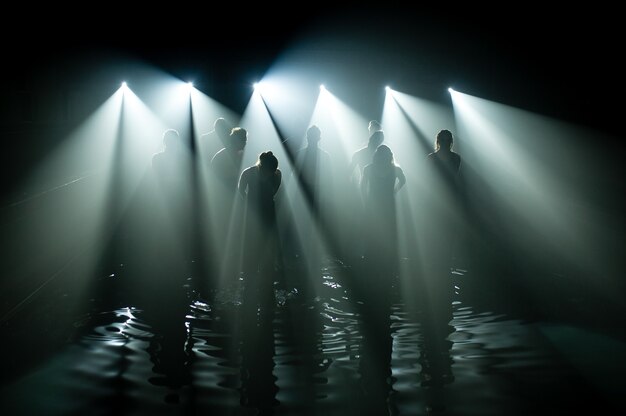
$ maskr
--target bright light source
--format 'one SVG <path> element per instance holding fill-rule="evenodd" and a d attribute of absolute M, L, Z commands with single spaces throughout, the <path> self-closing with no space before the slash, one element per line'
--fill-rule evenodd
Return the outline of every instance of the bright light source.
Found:
<path fill-rule="evenodd" d="M 454 89 L 451 87 L 449 87 L 448 90 L 448 92 L 452 93 L 453 91 L 454 93 Z"/>
<path fill-rule="evenodd" d="M 391 92 L 391 87 L 389 86 L 387 86 L 386 85 L 385 90 L 389 92 L 390 90 Z"/>
<path fill-rule="evenodd" d="M 325 88 L 324 84 L 320 84 L 320 90 L 326 90 L 326 86 Z"/>
<path fill-rule="evenodd" d="M 127 88 L 127 84 L 125 81 L 121 83 L 121 87 L 123 88 Z"/>
<path fill-rule="evenodd" d="M 253 83 L 253 87 L 256 91 L 259 87 L 261 85 L 257 82 L 254 82 L 256 83 Z"/>

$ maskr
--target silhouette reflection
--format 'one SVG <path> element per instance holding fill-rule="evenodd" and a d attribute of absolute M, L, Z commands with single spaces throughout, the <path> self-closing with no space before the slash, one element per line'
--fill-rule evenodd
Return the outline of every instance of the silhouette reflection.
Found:
<path fill-rule="evenodd" d="M 152 384 L 169 388 L 169 392 L 165 395 L 164 400 L 170 403 L 178 403 L 180 400 L 178 392 L 182 386 L 190 385 L 192 381 L 191 372 L 191 366 L 193 362 L 193 339 L 190 335 L 190 330 L 186 317 L 189 312 L 189 303 L 185 288 L 181 285 L 170 284 L 168 288 L 160 288 L 153 293 L 146 303 L 145 318 L 147 322 L 152 328 L 153 336 L 146 351 L 150 354 L 150 359 L 153 364 L 152 370 L 154 375 L 148 379 Z M 163 276 L 171 279 L 173 276 Z"/>
<path fill-rule="evenodd" d="M 441 412 L 445 410 L 445 392 L 444 387 L 454 381 L 454 376 L 451 368 L 453 361 L 450 354 L 453 342 L 448 339 L 449 335 L 456 330 L 451 324 L 452 316 L 452 309 L 453 291 L 449 273 L 442 272 L 433 276 L 427 277 L 428 283 L 422 292 L 421 301 L 421 313 L 418 319 L 420 324 L 421 336 L 419 343 L 420 357 L 418 361 L 421 365 L 420 380 L 424 390 L 427 412 Z"/>
<path fill-rule="evenodd" d="M 362 302 L 359 310 L 362 339 L 359 351 L 359 368 L 362 397 L 359 410 L 361 414 L 372 414 L 381 415 L 398 413 L 390 399 L 393 391 L 392 386 L 393 382 L 391 370 L 392 339 L 391 330 L 390 309 L 394 286 L 395 275 L 389 270 L 384 274 L 372 267 L 366 267 L 360 274 L 368 284 L 361 286 L 360 295 Z"/>
<path fill-rule="evenodd" d="M 279 404 L 275 397 L 278 389 L 273 371 L 275 366 L 274 357 L 274 338 L 273 321 L 274 305 L 273 298 L 265 296 L 257 291 L 248 290 L 243 302 L 240 326 L 241 334 L 241 343 L 240 347 L 241 357 L 241 369 L 240 405 L 247 407 L 257 409 L 259 415 L 269 415 L 274 413 L 274 407 Z"/>

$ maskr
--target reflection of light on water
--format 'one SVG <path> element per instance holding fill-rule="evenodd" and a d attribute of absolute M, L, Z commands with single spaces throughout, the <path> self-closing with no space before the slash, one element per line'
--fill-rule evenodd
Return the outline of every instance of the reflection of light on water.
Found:
<path fill-rule="evenodd" d="M 297 414 L 303 395 L 310 398 L 311 414 L 324 414 L 327 408 L 345 409 L 354 404 L 355 391 L 360 387 L 360 360 L 374 357 L 371 366 L 390 364 L 379 371 L 392 377 L 379 383 L 393 393 L 388 399 L 401 413 L 414 414 L 416 409 L 431 404 L 444 403 L 451 414 L 462 414 L 465 407 L 475 410 L 471 414 L 484 414 L 485 408 L 494 409 L 494 415 L 517 405 L 517 399 L 502 394 L 503 389 L 513 391 L 527 380 L 534 380 L 540 368 L 551 381 L 566 380 L 567 373 L 552 359 L 549 351 L 536 344 L 532 326 L 492 311 L 485 312 L 480 305 L 453 295 L 450 308 L 428 316 L 419 303 L 409 308 L 398 293 L 389 310 L 389 327 L 368 337 L 363 330 L 366 316 L 360 313 L 367 304 L 352 298 L 349 282 L 338 269 L 319 277 L 322 288 L 310 298 L 296 288 L 275 286 L 277 306 L 272 327 L 275 350 L 258 359 L 273 365 L 271 370 L 279 390 L 276 397 L 281 403 L 278 413 Z M 235 409 L 240 403 L 241 347 L 238 329 L 241 293 L 241 285 L 233 285 L 218 292 L 214 300 L 197 300 L 190 303 L 187 315 L 175 323 L 184 324 L 186 335 L 176 333 L 175 344 L 170 350 L 179 352 L 192 379 L 193 389 L 205 399 L 196 403 L 199 411 Z M 167 359 L 162 350 L 148 347 L 168 338 L 147 323 L 150 312 L 129 307 L 90 316 L 91 329 L 81 340 L 81 350 L 72 352 L 73 372 L 65 377 L 82 380 L 89 379 L 93 386 L 86 396 L 93 397 L 110 395 L 109 387 L 114 381 L 124 385 L 131 396 L 145 399 L 152 395 L 156 407 L 163 399 L 163 390 L 147 382 L 155 375 L 151 355 Z M 461 269 L 451 269 L 453 291 L 465 290 L 472 275 Z M 65 387 L 64 398 L 90 387 Z M 184 388 L 179 391 L 181 403 L 187 400 Z M 369 344 L 373 350 L 362 349 Z M 370 330 L 380 331 L 374 325 Z"/>

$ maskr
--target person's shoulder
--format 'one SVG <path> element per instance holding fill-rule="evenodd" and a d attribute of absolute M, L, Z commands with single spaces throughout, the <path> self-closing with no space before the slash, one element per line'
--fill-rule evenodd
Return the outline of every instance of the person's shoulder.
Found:
<path fill-rule="evenodd" d="M 164 155 L 163 152 L 157 152 L 152 155 L 152 163 L 159 163 L 161 159 L 162 159 Z"/>
<path fill-rule="evenodd" d="M 214 155 L 211 160 L 212 164 L 215 161 L 222 159 L 226 153 L 226 149 L 224 148 L 220 149 L 222 150 L 217 151 Z"/>
<path fill-rule="evenodd" d="M 362 159 L 367 158 L 368 154 L 368 148 L 366 147 L 365 147 L 358 149 L 354 154 L 354 158 L 357 159 Z"/>

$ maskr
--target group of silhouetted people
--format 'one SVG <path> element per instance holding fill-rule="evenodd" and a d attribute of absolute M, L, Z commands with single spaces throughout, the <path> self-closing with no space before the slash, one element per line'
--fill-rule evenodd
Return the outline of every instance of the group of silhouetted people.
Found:
<path fill-rule="evenodd" d="M 215 205 L 213 231 L 224 238 L 224 246 L 216 248 L 217 258 L 221 260 L 221 268 L 233 273 L 243 272 L 245 277 L 259 273 L 270 273 L 276 269 L 280 250 L 274 198 L 282 183 L 282 176 L 278 160 L 272 151 L 262 152 L 253 166 L 243 168 L 242 163 L 249 133 L 243 128 L 231 126 L 224 118 L 217 118 L 212 131 L 200 137 L 211 156 L 208 166 L 214 185 Z M 368 125 L 369 135 L 368 145 L 354 152 L 348 168 L 349 181 L 357 186 L 360 203 L 360 221 L 356 237 L 358 256 L 366 260 L 370 271 L 397 274 L 398 243 L 395 195 L 407 182 L 403 169 L 395 163 L 392 149 L 383 143 L 385 136 L 381 124 L 373 119 Z M 321 130 L 313 124 L 306 132 L 306 146 L 295 153 L 293 178 L 297 180 L 303 199 L 311 212 L 304 240 L 314 240 L 315 229 L 326 225 L 321 215 L 324 189 L 330 183 L 321 181 L 322 175 L 331 176 L 330 154 L 320 148 Z M 453 137 L 449 130 L 441 130 L 436 137 L 435 150 L 426 157 L 433 182 L 433 186 L 441 196 L 452 196 L 461 161 L 460 155 L 452 151 Z M 186 169 L 184 160 L 187 156 L 177 131 L 170 128 L 163 133 L 164 150 L 153 155 L 152 164 L 157 178 L 175 194 L 184 188 L 182 170 Z M 429 238 L 432 242 L 432 255 L 440 257 L 454 232 L 446 215 L 438 215 L 429 227 Z M 314 252 L 313 258 L 319 258 L 320 246 L 319 242 L 308 244 L 304 251 Z M 445 213 L 446 209 L 436 204 L 451 199 L 440 198 L 432 204 L 432 212 Z M 235 202 L 238 194 L 244 200 L 243 209 L 237 211 Z M 319 261 L 313 261 L 314 269 L 319 270 Z M 226 242 L 233 237 L 242 241 Z M 235 250 L 238 245 L 244 250 Z"/>

